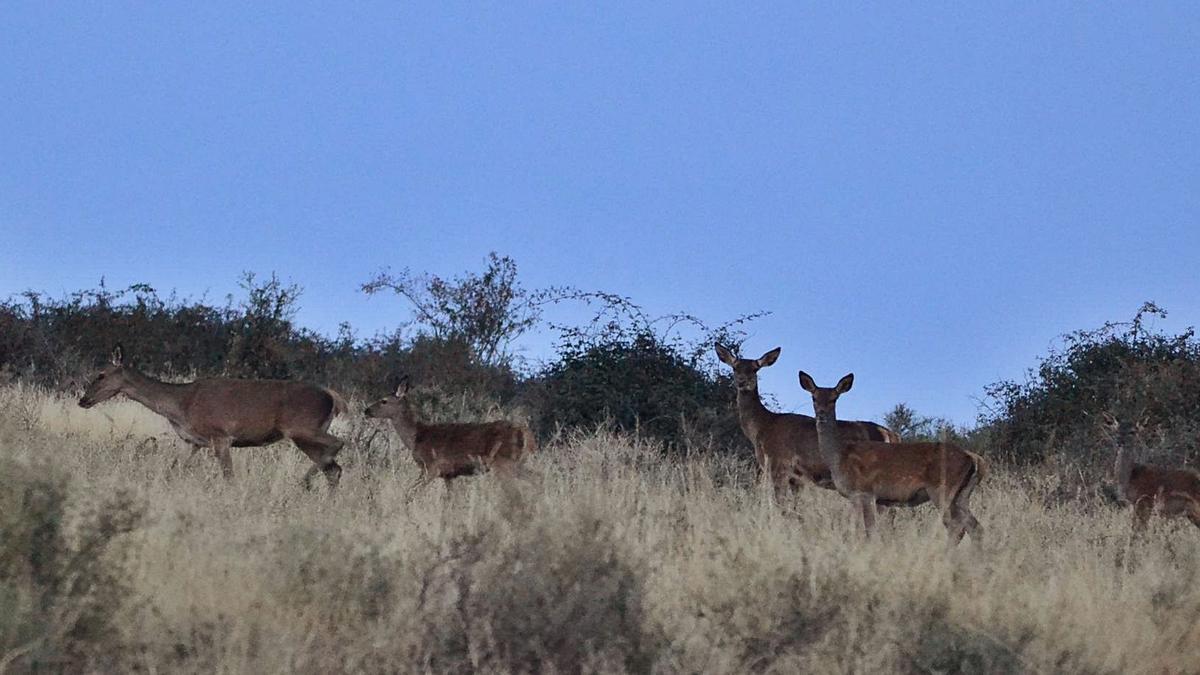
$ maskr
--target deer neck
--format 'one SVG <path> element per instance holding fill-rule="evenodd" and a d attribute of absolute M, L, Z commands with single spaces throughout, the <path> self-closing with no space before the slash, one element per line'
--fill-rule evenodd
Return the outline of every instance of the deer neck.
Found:
<path fill-rule="evenodd" d="M 1128 490 L 1134 465 L 1133 458 L 1127 443 L 1124 439 L 1117 439 L 1116 444 L 1115 471 L 1115 476 L 1120 497 L 1124 500 L 1128 500 Z"/>
<path fill-rule="evenodd" d="M 818 450 L 822 458 L 829 465 L 834 484 L 840 487 L 843 483 L 842 460 L 842 451 L 843 447 L 835 413 L 826 417 L 818 415 L 815 423 L 818 440 Z"/>
<path fill-rule="evenodd" d="M 752 439 L 756 438 L 758 433 L 765 425 L 767 420 L 774 414 L 763 405 L 757 387 L 751 390 L 737 389 L 736 396 L 739 423 L 746 435 Z"/>
<path fill-rule="evenodd" d="M 166 418 L 173 423 L 186 426 L 186 400 L 190 394 L 191 384 L 172 384 L 160 381 L 136 371 L 128 372 L 126 384 L 120 391 L 128 397 L 140 403 L 152 411 Z"/>
<path fill-rule="evenodd" d="M 415 451 L 416 449 L 416 440 L 420 426 L 413 411 L 410 403 L 406 399 L 401 405 L 400 411 L 392 417 L 393 424 L 402 440 L 409 449 Z"/>

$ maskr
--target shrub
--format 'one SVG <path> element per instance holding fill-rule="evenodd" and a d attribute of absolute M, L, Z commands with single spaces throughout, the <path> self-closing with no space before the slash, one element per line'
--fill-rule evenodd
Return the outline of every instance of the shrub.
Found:
<path fill-rule="evenodd" d="M 1191 327 L 1177 335 L 1167 335 L 1146 325 L 1148 317 L 1165 317 L 1167 313 L 1149 301 L 1140 308 L 1130 323 L 1107 323 L 1098 329 L 1078 331 L 1064 336 L 1064 345 L 1043 357 L 1024 382 L 1001 381 L 985 389 L 991 405 L 980 420 L 997 453 L 1021 462 L 1041 461 L 1053 452 L 1090 463 L 1109 460 L 1108 445 L 1098 430 L 1097 415 L 1106 409 L 1125 416 L 1147 416 L 1163 444 L 1194 460 L 1200 450 L 1200 364 L 1200 343 Z"/>
<path fill-rule="evenodd" d="M 615 534 L 609 520 L 581 509 L 549 524 L 543 519 L 537 526 L 518 529 L 505 538 L 500 527 L 453 538 L 439 564 L 432 567 L 423 578 L 419 607 L 431 669 L 443 672 L 459 672 L 477 669 L 500 672 L 648 671 L 659 639 L 649 625 L 643 606 L 645 569 Z"/>
<path fill-rule="evenodd" d="M 717 447 L 728 447 L 741 441 L 741 433 L 737 425 L 733 386 L 700 370 L 700 363 L 651 333 L 639 332 L 633 335 L 606 335 L 597 339 L 566 343 L 560 347 L 560 360 L 552 364 L 540 375 L 539 382 L 543 425 L 573 428 L 593 428 L 607 423 L 624 432 L 637 432 L 675 446 L 684 445 L 688 432 L 708 435 Z"/>
<path fill-rule="evenodd" d="M 0 466 L 0 473 L 5 476 L 6 490 L 0 493 L 0 576 L 0 597 L 6 612 L 0 614 L 0 651 L 7 662 L 29 670 L 45 669 L 75 671 L 91 668 L 113 668 L 129 647 L 115 625 L 115 619 L 127 604 L 130 588 L 123 564 L 128 551 L 126 535 L 139 527 L 143 510 L 126 494 L 118 494 L 81 517 L 73 537 L 68 532 L 68 480 L 46 467 L 28 467 L 7 459 Z"/>

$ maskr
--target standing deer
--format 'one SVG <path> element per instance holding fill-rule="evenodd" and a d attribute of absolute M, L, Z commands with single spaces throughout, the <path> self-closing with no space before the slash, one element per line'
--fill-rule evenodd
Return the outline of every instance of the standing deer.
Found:
<path fill-rule="evenodd" d="M 915 506 L 931 500 L 941 511 L 951 544 L 957 544 L 968 531 L 975 546 L 981 543 L 982 528 L 969 509 L 968 501 L 984 472 L 984 459 L 948 442 L 916 442 L 889 444 L 873 441 L 843 439 L 836 418 L 836 400 L 852 388 L 853 374 L 846 375 L 832 388 L 818 387 L 809 375 L 801 370 L 799 377 L 801 386 L 812 395 L 820 452 L 830 466 L 832 479 L 838 492 L 849 499 L 860 509 L 868 535 L 873 531 L 877 505 L 892 506 Z"/>
<path fill-rule="evenodd" d="M 726 347 L 716 343 L 715 349 L 719 359 L 733 368 L 739 423 L 744 433 L 753 445 L 757 462 L 760 468 L 771 480 L 777 497 L 786 489 L 797 489 L 806 479 L 822 487 L 833 488 L 829 465 L 819 451 L 815 419 L 806 415 L 777 413 L 768 410 L 763 404 L 758 389 L 758 371 L 775 363 L 781 352 L 780 347 L 769 351 L 758 359 L 739 359 Z M 837 426 L 847 437 L 853 439 L 899 442 L 899 436 L 882 425 L 861 421 L 840 421 Z"/>
<path fill-rule="evenodd" d="M 536 440 L 528 427 L 507 422 L 427 424 L 417 420 L 408 397 L 409 383 L 406 376 L 398 386 L 394 395 L 385 397 L 368 406 L 365 411 L 366 417 L 391 420 L 404 444 L 409 448 L 422 474 L 409 489 L 410 493 L 439 477 L 448 482 L 456 477 L 476 474 L 485 469 L 493 469 L 509 474 L 520 471 L 519 463 L 524 457 L 537 451 Z"/>
<path fill-rule="evenodd" d="M 1153 511 L 1164 517 L 1186 516 L 1195 526 L 1200 527 L 1200 471 L 1184 468 L 1174 469 L 1134 463 L 1131 451 L 1136 445 L 1142 425 L 1119 419 L 1105 410 L 1103 414 L 1104 426 L 1112 438 L 1116 450 L 1115 474 L 1120 500 L 1133 508 L 1133 529 L 1140 531 L 1145 527 Z"/>
<path fill-rule="evenodd" d="M 303 382 L 276 380 L 205 379 L 183 384 L 164 383 L 122 364 L 122 351 L 119 345 L 113 352 L 110 366 L 104 367 L 87 388 L 77 404 L 85 410 L 118 394 L 123 394 L 167 419 L 178 435 L 196 451 L 203 447 L 211 448 L 226 479 L 233 479 L 230 448 L 263 446 L 285 438 L 290 439 L 314 463 L 302 479 L 306 490 L 317 471 L 323 472 L 331 487 L 337 487 L 342 470 L 334 459 L 345 443 L 327 432 L 332 419 L 348 410 L 345 401 L 332 390 Z"/>

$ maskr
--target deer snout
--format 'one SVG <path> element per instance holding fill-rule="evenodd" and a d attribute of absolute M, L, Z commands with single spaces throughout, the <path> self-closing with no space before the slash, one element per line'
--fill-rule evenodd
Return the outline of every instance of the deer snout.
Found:
<path fill-rule="evenodd" d="M 78 403 L 79 407 L 86 409 L 94 406 L 95 402 L 87 396 L 84 396 L 79 399 Z"/>

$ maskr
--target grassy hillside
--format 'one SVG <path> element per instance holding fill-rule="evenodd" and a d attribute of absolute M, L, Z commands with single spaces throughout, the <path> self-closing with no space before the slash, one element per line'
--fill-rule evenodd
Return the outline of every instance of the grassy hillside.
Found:
<path fill-rule="evenodd" d="M 532 671 L 555 672 L 1197 672 L 1200 666 L 1200 534 L 1191 525 L 1158 523 L 1141 543 L 1131 540 L 1127 513 L 1101 500 L 1096 490 L 1073 491 L 1047 470 L 994 471 L 975 493 L 971 506 L 985 527 L 984 551 L 946 550 L 940 520 L 928 505 L 884 520 L 878 540 L 864 541 L 845 501 L 833 493 L 809 488 L 783 510 L 772 504 L 746 460 L 718 456 L 671 459 L 634 439 L 599 432 L 556 438 L 532 464 L 542 481 L 505 483 L 491 478 L 461 480 L 449 493 L 439 484 L 407 498 L 405 489 L 417 472 L 391 429 L 355 416 L 335 422 L 334 432 L 349 440 L 342 489 L 336 496 L 297 487 L 307 461 L 291 446 L 235 450 L 236 483 L 226 484 L 207 455 L 193 461 L 163 421 L 131 402 L 110 402 L 85 412 L 59 396 L 11 385 L 0 390 L 0 605 L 0 672 L 110 671 L 263 673 Z"/>

